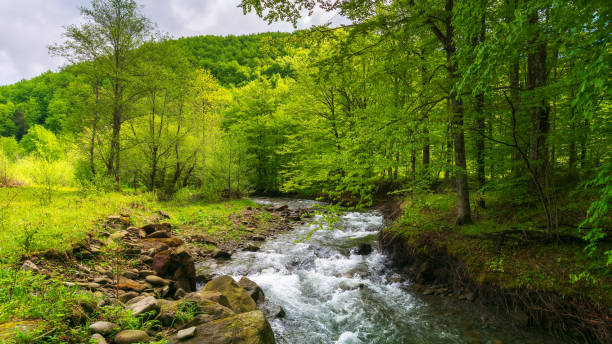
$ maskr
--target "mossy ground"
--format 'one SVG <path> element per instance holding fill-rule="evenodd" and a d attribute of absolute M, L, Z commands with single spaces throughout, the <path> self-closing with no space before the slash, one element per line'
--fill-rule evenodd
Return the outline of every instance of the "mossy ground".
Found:
<path fill-rule="evenodd" d="M 584 251 L 585 245 L 580 239 L 582 234 L 577 228 L 586 209 L 577 209 L 575 204 L 589 204 L 585 201 L 577 202 L 568 198 L 561 206 L 561 223 L 566 224 L 560 228 L 561 240 L 532 240 L 510 235 L 500 240 L 502 232 L 522 230 L 544 235 L 546 231 L 542 226 L 542 215 L 537 205 L 510 205 L 504 201 L 503 195 L 487 195 L 486 209 L 478 208 L 474 224 L 462 226 L 455 226 L 455 195 L 450 193 L 420 195 L 416 197 L 410 197 L 403 203 L 403 215 L 387 230 L 399 235 L 422 251 L 428 251 L 427 243 L 433 243 L 438 247 L 443 247 L 450 254 L 460 259 L 465 265 L 472 279 L 481 283 L 504 289 L 526 289 L 554 293 L 562 297 L 569 296 L 585 297 L 605 309 L 612 306 L 612 272 L 606 265 L 606 259 L 601 252 L 611 249 L 610 243 L 602 243 L 599 252 L 591 256 Z M 586 278 L 575 278 L 585 271 L 589 272 Z"/>

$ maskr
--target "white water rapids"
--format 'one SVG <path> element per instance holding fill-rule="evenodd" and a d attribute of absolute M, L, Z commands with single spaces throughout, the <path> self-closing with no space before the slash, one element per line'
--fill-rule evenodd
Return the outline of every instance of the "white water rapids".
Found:
<path fill-rule="evenodd" d="M 531 341 L 526 337 L 519 338 L 507 333 L 488 333 L 479 328 L 472 328 L 454 314 L 436 314 L 427 303 L 407 289 L 405 283 L 388 283 L 388 277 L 393 273 L 386 265 L 387 258 L 373 244 L 374 252 L 365 256 L 355 254 L 353 248 L 361 242 L 373 242 L 377 233 L 383 226 L 383 215 L 376 211 L 344 213 L 332 230 L 317 230 L 309 241 L 295 242 L 300 237 L 313 229 L 311 224 L 300 225 L 294 230 L 269 240 L 262 245 L 260 252 L 238 252 L 227 262 L 208 261 L 199 267 L 203 271 L 217 275 L 230 274 L 238 280 L 243 274 L 257 283 L 264 291 L 269 302 L 282 306 L 286 313 L 284 318 L 271 321 L 277 342 L 283 344 L 324 344 L 329 343 L 346 344 L 361 343 L 365 344 L 468 343 L 497 343 L 498 339 L 516 338 L 516 343 L 548 343 L 549 341 Z M 302 201 L 275 200 L 274 204 L 287 204 L 291 207 L 311 206 L 314 202 Z M 260 203 L 270 204 L 270 201 L 258 199 Z"/>

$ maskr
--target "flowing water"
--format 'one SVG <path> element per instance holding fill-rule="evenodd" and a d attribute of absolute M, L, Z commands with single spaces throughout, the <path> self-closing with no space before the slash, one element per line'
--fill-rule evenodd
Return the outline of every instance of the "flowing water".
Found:
<path fill-rule="evenodd" d="M 284 318 L 270 321 L 278 343 L 285 344 L 368 343 L 379 344 L 454 343 L 559 343 L 542 334 L 518 333 L 507 324 L 507 328 L 483 324 L 482 315 L 474 310 L 453 311 L 434 301 L 442 298 L 430 297 L 426 300 L 410 291 L 407 287 L 409 282 L 389 283 L 387 278 L 393 273 L 387 265 L 388 259 L 374 247 L 373 252 L 366 256 L 356 255 L 353 248 L 363 242 L 374 242 L 377 232 L 384 226 L 383 215 L 376 211 L 343 213 L 333 230 L 322 229 L 315 232 L 310 240 L 296 241 L 315 227 L 312 223 L 296 226 L 295 230 L 279 235 L 263 244 L 259 252 L 241 252 L 234 255 L 231 260 L 224 262 L 208 261 L 199 266 L 200 271 L 217 275 L 228 274 L 238 279 L 244 275 L 257 283 L 263 290 L 269 302 L 282 306 L 286 313 Z M 261 204 L 287 204 L 291 207 L 311 207 L 314 201 L 254 199 Z"/>

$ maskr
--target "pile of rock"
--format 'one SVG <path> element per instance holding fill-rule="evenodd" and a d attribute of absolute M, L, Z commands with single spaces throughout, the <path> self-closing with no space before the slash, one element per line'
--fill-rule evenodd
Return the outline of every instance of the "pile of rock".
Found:
<path fill-rule="evenodd" d="M 202 290 L 185 294 L 182 298 L 177 300 L 159 299 L 151 295 L 143 294 L 125 301 L 124 307 L 137 316 L 145 314 L 154 316 L 169 333 L 173 333 L 169 339 L 170 343 L 197 343 L 224 344 L 235 343 L 274 344 L 274 335 L 265 315 L 258 307 L 256 301 L 263 302 L 265 297 L 260 287 L 244 276 L 238 283 L 230 276 L 220 276 L 207 283 Z M 99 321 L 90 325 L 89 329 L 92 333 L 92 339 L 99 344 L 107 343 L 106 338 L 113 338 L 113 343 L 120 344 L 143 343 L 154 339 L 155 333 L 148 333 L 144 331 L 122 329 L 116 324 L 105 321 Z M 187 303 L 196 308 L 194 317 L 189 318 L 177 316 Z"/>

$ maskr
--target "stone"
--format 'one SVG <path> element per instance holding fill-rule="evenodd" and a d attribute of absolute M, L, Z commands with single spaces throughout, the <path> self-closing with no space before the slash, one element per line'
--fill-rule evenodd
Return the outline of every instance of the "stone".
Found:
<path fill-rule="evenodd" d="M 147 238 L 170 238 L 171 236 L 169 232 L 163 231 L 157 231 L 147 235 Z"/>
<path fill-rule="evenodd" d="M 169 248 L 182 246 L 184 242 L 180 239 L 175 237 L 170 238 L 147 238 L 142 240 L 142 245 L 144 249 L 148 249 L 155 248 L 157 252 L 166 250 Z"/>
<path fill-rule="evenodd" d="M 272 206 L 272 211 L 281 211 L 286 210 L 288 209 L 288 205 L 284 204 L 285 205 L 277 205 L 273 207 Z"/>
<path fill-rule="evenodd" d="M 177 248 L 157 253 L 153 259 L 152 268 L 158 276 L 168 278 L 176 282 L 176 288 L 181 288 L 188 292 L 196 290 L 196 282 L 195 261 L 188 251 L 183 247 Z"/>
<path fill-rule="evenodd" d="M 156 313 L 160 311 L 160 306 L 157 300 L 152 296 L 148 296 L 137 302 L 126 307 L 127 309 L 132 311 L 133 315 L 137 316 L 141 314 L 151 312 L 151 311 Z"/>
<path fill-rule="evenodd" d="M 392 284 L 395 283 L 401 283 L 405 281 L 403 277 L 400 275 L 396 273 L 393 273 L 393 274 L 387 277 L 387 282 Z"/>
<path fill-rule="evenodd" d="M 138 330 L 125 330 L 118 333 L 114 338 L 114 343 L 117 344 L 145 343 L 150 341 L 150 336 L 146 332 Z"/>
<path fill-rule="evenodd" d="M 475 298 L 475 294 L 473 292 L 469 292 L 465 294 L 466 300 L 470 301 L 470 302 L 474 300 Z"/>
<path fill-rule="evenodd" d="M 182 341 L 189 339 L 195 336 L 197 331 L 197 328 L 194 326 L 178 331 L 176 338 L 177 340 Z"/>
<path fill-rule="evenodd" d="M 152 264 L 153 262 L 153 258 L 147 255 L 142 255 L 141 257 L 140 255 L 139 261 L 143 264 Z"/>
<path fill-rule="evenodd" d="M 170 281 L 155 275 L 148 275 L 150 276 L 146 276 L 145 280 L 153 286 L 168 286 L 170 283 Z"/>
<path fill-rule="evenodd" d="M 117 286 L 118 289 L 123 290 L 133 290 L 131 291 L 141 292 L 148 288 L 147 287 L 147 286 L 143 284 L 130 279 L 129 278 L 121 277 Z"/>
<path fill-rule="evenodd" d="M 434 294 L 434 290 L 429 288 L 427 289 L 426 289 L 423 291 L 423 295 L 430 295 Z"/>
<path fill-rule="evenodd" d="M 231 276 L 226 275 L 224 276 L 220 276 L 215 278 L 206 284 L 202 290 L 205 291 L 213 291 L 218 292 L 223 295 L 228 299 L 231 309 L 237 313 L 243 313 L 252 311 L 257 309 L 256 303 L 246 290 L 239 286 Z"/>
<path fill-rule="evenodd" d="M 251 238 L 252 240 L 257 241 L 265 241 L 266 239 L 266 237 L 262 235 L 253 235 Z"/>
<path fill-rule="evenodd" d="M 229 259 L 231 258 L 231 254 L 229 252 L 223 251 L 217 248 L 216 248 L 212 251 L 211 255 L 213 258 L 218 259 Z"/>
<path fill-rule="evenodd" d="M 228 299 L 222 294 L 218 292 L 214 291 L 210 291 L 200 290 L 200 291 L 187 294 L 184 298 L 187 301 L 196 302 L 194 303 L 199 303 L 203 300 L 208 300 L 221 305 L 225 307 L 230 308 L 231 306 Z"/>
<path fill-rule="evenodd" d="M 132 291 L 128 292 L 126 292 L 122 294 L 119 295 L 119 300 L 124 303 L 125 303 L 131 300 L 140 295 L 139 293 Z"/>
<path fill-rule="evenodd" d="M 117 324 L 111 322 L 105 321 L 97 321 L 89 326 L 90 331 L 93 333 L 102 334 L 100 335 L 106 336 L 110 335 L 116 330 L 120 328 Z"/>
<path fill-rule="evenodd" d="M 175 299 L 179 299 L 184 297 L 188 294 L 181 288 L 178 288 L 175 293 L 174 296 Z"/>
<path fill-rule="evenodd" d="M 100 277 L 98 278 L 94 278 L 94 283 L 96 283 L 100 285 L 105 285 L 112 284 L 112 281 L 107 277 Z"/>
<path fill-rule="evenodd" d="M 286 315 L 285 311 L 281 306 L 267 302 L 261 306 L 262 310 L 268 319 L 284 318 Z"/>
<path fill-rule="evenodd" d="M 245 276 L 244 276 L 239 280 L 238 285 L 242 288 L 247 291 L 247 292 L 256 303 L 263 302 L 265 298 L 265 295 L 263 291 L 256 283 L 249 279 Z"/>
<path fill-rule="evenodd" d="M 371 245 L 366 243 L 363 243 L 359 245 L 356 250 L 355 253 L 359 255 L 369 255 L 372 251 L 373 250 Z"/>
<path fill-rule="evenodd" d="M 148 224 L 140 228 L 141 229 L 146 232 L 147 236 L 148 236 L 153 233 L 156 232 L 160 231 L 171 232 L 171 224 L 167 223 L 162 223 L 160 224 Z"/>
<path fill-rule="evenodd" d="M 226 344 L 237 343 L 260 344 L 275 344 L 274 334 L 269 324 L 264 315 L 261 311 L 256 310 L 217 320 L 207 322 L 197 326 L 195 336 L 188 339 L 179 340 L 177 335 L 170 337 L 170 344 L 180 343 L 193 344 Z"/>
<path fill-rule="evenodd" d="M 92 290 L 96 290 L 100 288 L 102 286 L 98 283 L 93 282 L 91 283 L 87 283 L 86 287 Z"/>
<path fill-rule="evenodd" d="M 40 271 L 40 268 L 30 260 L 27 260 L 22 264 L 21 269 L 25 271 L 31 271 L 37 273 Z"/>
<path fill-rule="evenodd" d="M 108 344 L 105 338 L 101 335 L 97 333 L 96 333 L 92 335 L 91 338 L 90 342 L 92 342 L 95 344 Z"/>

